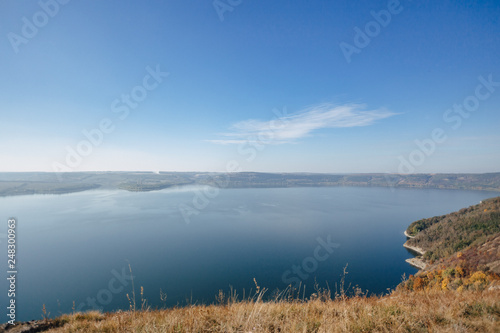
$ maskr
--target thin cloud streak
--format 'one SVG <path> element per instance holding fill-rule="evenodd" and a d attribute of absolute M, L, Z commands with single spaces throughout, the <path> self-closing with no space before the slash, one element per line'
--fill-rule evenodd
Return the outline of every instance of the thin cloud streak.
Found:
<path fill-rule="evenodd" d="M 262 137 L 267 138 L 266 143 L 271 144 L 278 144 L 293 143 L 297 140 L 304 137 L 311 136 L 314 131 L 327 128 L 344 128 L 368 126 L 373 124 L 377 121 L 383 119 L 396 115 L 396 114 L 385 109 L 363 110 L 365 105 L 354 104 L 350 105 L 336 106 L 329 104 L 323 104 L 305 110 L 296 114 L 283 116 L 269 121 L 264 121 L 251 119 L 236 123 L 231 126 L 231 132 L 220 134 L 231 139 L 205 140 L 209 142 L 223 145 L 238 144 L 255 141 Z"/>

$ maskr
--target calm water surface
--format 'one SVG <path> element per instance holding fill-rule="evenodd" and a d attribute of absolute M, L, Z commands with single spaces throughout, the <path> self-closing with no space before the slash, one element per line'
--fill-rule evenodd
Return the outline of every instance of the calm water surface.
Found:
<path fill-rule="evenodd" d="M 324 287 L 328 283 L 332 289 L 339 282 L 344 265 L 348 264 L 347 282 L 373 293 L 382 293 L 398 284 L 403 276 L 417 272 L 403 260 L 412 256 L 402 246 L 405 240 L 403 232 L 410 223 L 418 219 L 448 213 L 498 195 L 493 192 L 349 187 L 264 189 L 223 189 L 187 224 L 179 210 L 181 204 L 193 207 L 193 199 L 200 188 L 190 187 L 153 192 L 91 191 L 62 195 L 38 195 L 0 198 L 0 209 L 5 228 L 9 216 L 18 218 L 17 237 L 18 245 L 17 320 L 41 319 L 43 303 L 52 316 L 71 312 L 73 305 L 81 310 L 99 307 L 106 311 L 129 308 L 126 294 L 132 291 L 128 264 L 132 267 L 138 305 L 140 301 L 140 287 L 144 286 L 144 296 L 152 307 L 182 305 L 191 300 L 195 302 L 213 302 L 219 289 L 227 291 L 231 285 L 241 295 L 254 287 L 253 278 L 263 287 L 284 289 L 289 284 L 301 280 L 306 286 L 306 294 L 312 291 L 315 280 Z M 4 278 L 0 284 L 3 309 L 7 306 L 7 283 Z M 321 243 L 336 243 L 327 253 Z M 5 275 L 7 258 L 5 250 L 1 265 Z M 165 301 L 160 299 L 160 290 L 168 295 Z M 2 323 L 8 320 L 4 314 Z"/>

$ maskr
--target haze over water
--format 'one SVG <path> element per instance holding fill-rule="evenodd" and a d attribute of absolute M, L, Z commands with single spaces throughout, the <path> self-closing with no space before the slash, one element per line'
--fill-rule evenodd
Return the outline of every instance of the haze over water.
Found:
<path fill-rule="evenodd" d="M 138 307 L 140 302 L 140 287 L 144 286 L 144 296 L 152 307 L 183 305 L 188 298 L 195 302 L 213 302 L 219 289 L 228 292 L 230 285 L 241 295 L 255 287 L 253 277 L 263 287 L 269 288 L 269 294 L 277 288 L 284 289 L 293 277 L 306 285 L 306 295 L 312 293 L 315 281 L 324 288 L 327 282 L 332 290 L 339 283 L 343 267 L 348 264 L 347 282 L 379 295 L 400 283 L 402 274 L 413 274 L 417 271 L 403 260 L 412 256 L 402 245 L 405 240 L 403 232 L 410 223 L 421 218 L 444 214 L 478 203 L 483 199 L 496 196 L 495 192 L 418 189 L 365 188 L 357 187 L 249 189 L 225 189 L 186 224 L 179 210 L 179 204 L 191 205 L 197 188 L 187 187 L 152 192 L 92 191 L 62 195 L 37 195 L 0 198 L 0 211 L 17 213 L 18 279 L 18 320 L 40 319 L 44 303 L 51 316 L 71 312 L 73 303 L 82 310 L 88 310 L 97 305 L 105 311 L 129 308 L 126 294 L 132 292 L 128 264 L 132 267 Z M 307 258 L 314 258 L 316 248 L 322 244 L 318 237 L 325 242 L 331 241 L 339 245 L 331 253 L 321 250 L 322 257 L 312 272 L 294 273 L 292 266 L 301 267 Z M 160 300 L 160 289 L 168 295 L 165 301 Z M 7 290 L 6 280 L 1 280 L 0 289 Z M 2 306 L 7 305 L 2 295 Z"/>

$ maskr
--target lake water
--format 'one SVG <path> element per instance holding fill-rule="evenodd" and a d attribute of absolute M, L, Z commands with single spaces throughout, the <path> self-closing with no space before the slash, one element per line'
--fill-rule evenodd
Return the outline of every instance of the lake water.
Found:
<path fill-rule="evenodd" d="M 6 231 L 7 218 L 17 217 L 17 254 L 18 274 L 16 302 L 18 320 L 41 319 L 43 303 L 51 316 L 71 312 L 74 301 L 76 309 L 85 310 L 100 306 L 105 311 L 129 308 L 126 294 L 133 292 L 128 264 L 132 267 L 138 308 L 140 304 L 140 287 L 144 286 L 144 297 L 152 307 L 182 305 L 189 301 L 212 303 L 219 289 L 227 291 L 231 285 L 240 295 L 255 287 L 253 279 L 271 291 L 301 281 L 306 287 L 306 295 L 313 291 L 314 283 L 334 289 L 348 263 L 346 281 L 378 295 L 399 284 L 402 274 L 413 274 L 417 271 L 404 261 L 412 255 L 401 246 L 405 240 L 403 232 L 410 223 L 418 219 L 448 213 L 498 195 L 494 192 L 350 187 L 260 189 L 226 189 L 216 193 L 212 188 L 209 201 L 198 200 L 196 214 L 193 200 L 204 188 L 187 187 L 154 192 L 92 191 L 62 195 L 37 195 L 0 198 L 0 210 Z M 7 282 L 3 278 L 0 284 L 2 307 L 7 305 Z M 184 220 L 179 207 L 191 207 L 190 221 Z M 6 273 L 5 238 L 1 238 L 4 253 L 0 268 Z M 160 299 L 160 290 L 168 295 L 165 301 Z"/>

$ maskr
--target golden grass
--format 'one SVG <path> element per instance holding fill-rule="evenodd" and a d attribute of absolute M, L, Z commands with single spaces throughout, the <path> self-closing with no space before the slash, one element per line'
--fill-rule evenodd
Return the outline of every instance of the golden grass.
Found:
<path fill-rule="evenodd" d="M 427 291 L 413 292 L 398 290 L 387 296 L 379 297 L 371 297 L 359 296 L 350 298 L 342 297 L 331 299 L 325 294 L 309 301 L 281 299 L 263 303 L 259 297 L 244 301 L 226 300 L 222 305 L 198 305 L 162 310 L 130 311 L 102 314 L 98 312 L 80 313 L 62 316 L 56 319 L 65 325 L 47 332 L 223 332 L 455 332 L 500 332 L 500 289 L 480 291 Z"/>

